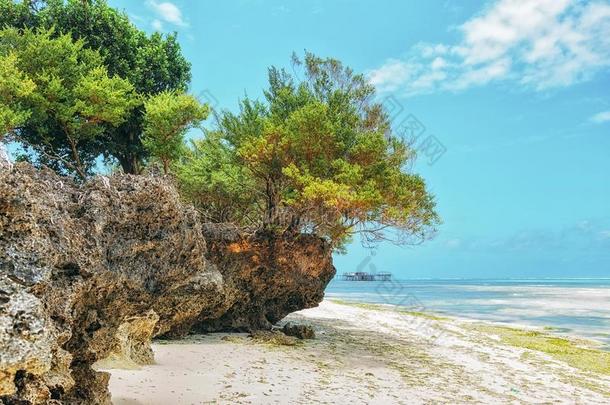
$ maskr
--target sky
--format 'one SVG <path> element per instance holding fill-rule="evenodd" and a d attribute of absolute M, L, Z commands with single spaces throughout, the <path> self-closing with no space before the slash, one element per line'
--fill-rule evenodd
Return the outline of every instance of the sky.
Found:
<path fill-rule="evenodd" d="M 217 108 L 235 110 L 240 96 L 259 97 L 266 83 L 266 69 L 272 65 L 289 67 L 290 54 L 305 50 L 339 59 L 356 70 L 366 74 L 393 117 L 394 128 L 411 141 L 419 155 L 413 170 L 421 174 L 436 197 L 438 211 L 443 221 L 434 239 L 418 246 L 400 247 L 385 243 L 372 250 L 364 249 L 356 239 L 345 254 L 334 257 L 338 273 L 353 271 L 391 271 L 399 278 L 515 278 L 610 277 L 610 1 L 544 0 L 428 1 L 268 0 L 204 1 L 110 0 L 111 5 L 125 10 L 135 24 L 146 31 L 177 32 L 186 57 L 192 62 L 192 91 Z"/>

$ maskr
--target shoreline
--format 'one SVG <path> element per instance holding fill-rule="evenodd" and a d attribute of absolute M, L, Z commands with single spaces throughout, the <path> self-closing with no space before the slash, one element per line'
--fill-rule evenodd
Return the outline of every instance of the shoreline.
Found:
<path fill-rule="evenodd" d="M 558 283 L 541 280 L 519 283 L 506 279 L 499 279 L 493 282 L 477 280 L 431 281 L 398 281 L 388 284 L 332 281 L 326 291 L 326 298 L 385 304 L 396 304 L 466 320 L 482 321 L 524 329 L 539 328 L 559 336 L 568 336 L 593 340 L 601 343 L 605 350 L 610 351 L 610 284 L 599 280 L 582 283 L 568 280 Z"/>
<path fill-rule="evenodd" d="M 506 328 L 525 331 L 540 332 L 555 337 L 564 339 L 575 342 L 580 342 L 595 349 L 606 352 L 610 352 L 610 345 L 598 338 L 584 335 L 572 330 L 565 332 L 566 328 L 551 326 L 553 325 L 534 325 L 525 323 L 504 321 L 499 321 L 454 315 L 454 314 L 430 310 L 414 311 L 400 305 L 386 303 L 362 302 L 354 300 L 334 298 L 324 300 L 341 305 L 352 306 L 367 309 L 385 311 L 395 311 L 406 314 L 411 314 L 415 316 L 420 316 L 438 320 L 446 320 L 468 324 L 483 324 L 501 328 Z"/>
<path fill-rule="evenodd" d="M 178 403 L 334 403 L 338 401 L 355 403 L 477 403 L 544 402 L 601 404 L 610 401 L 610 354 L 587 346 L 585 340 L 571 341 L 536 331 L 515 329 L 486 322 L 465 321 L 428 313 L 411 313 L 324 300 L 319 307 L 290 314 L 285 320 L 312 325 L 316 331 L 316 339 L 303 341 L 294 346 L 286 346 L 257 343 L 243 334 L 214 334 L 192 337 L 183 341 L 153 342 L 156 364 L 135 370 L 111 370 L 110 388 L 115 405 Z M 558 347 L 567 352 L 574 351 L 571 357 L 553 351 Z M 602 368 L 607 359 L 609 370 Z"/>

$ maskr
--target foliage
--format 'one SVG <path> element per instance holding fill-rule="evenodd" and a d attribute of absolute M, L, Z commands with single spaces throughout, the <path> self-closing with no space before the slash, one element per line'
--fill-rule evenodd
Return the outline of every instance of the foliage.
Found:
<path fill-rule="evenodd" d="M 417 243 L 429 236 L 438 222 L 432 196 L 428 193 L 421 177 L 406 173 L 401 169 L 413 156 L 412 151 L 400 140 L 387 135 L 390 125 L 381 105 L 372 102 L 375 90 L 364 78 L 334 59 L 322 59 L 308 53 L 302 61 L 294 57 L 295 66 L 303 68 L 304 80 L 299 80 L 285 71 L 272 67 L 269 71 L 269 85 L 263 102 L 246 99 L 240 103 L 240 113 L 223 112 L 219 118 L 219 125 L 215 135 L 207 140 L 209 148 L 222 150 L 224 163 L 220 166 L 199 167 L 198 181 L 188 183 L 190 193 L 197 195 L 196 188 L 209 199 L 209 187 L 202 183 L 213 175 L 200 172 L 215 170 L 222 179 L 231 179 L 232 187 L 237 187 L 232 195 L 249 195 L 255 202 L 256 215 L 230 220 L 247 225 L 282 232 L 311 232 L 325 237 L 340 248 L 354 232 L 362 234 L 366 242 L 390 239 L 398 243 Z M 235 173 L 247 174 L 249 178 L 240 189 Z M 224 206 L 219 200 L 208 209 Z"/>
<path fill-rule="evenodd" d="M 18 28 L 0 31 L 1 74 L 16 82 L 0 88 L 3 104 L 1 115 L 3 127 L 34 151 L 34 159 L 62 173 L 75 173 L 83 179 L 91 173 L 100 156 L 121 164 L 124 172 L 139 173 L 143 163 L 156 159 L 162 162 L 165 173 L 173 168 L 184 193 L 196 203 L 208 219 L 277 232 L 309 232 L 325 237 L 340 249 L 353 234 L 360 233 L 368 243 L 386 239 L 401 243 L 418 243 L 430 236 L 438 222 L 433 196 L 429 194 L 422 178 L 402 170 L 414 155 L 407 145 L 390 134 L 390 125 L 381 105 L 372 101 L 376 90 L 364 78 L 334 59 L 323 59 L 307 53 L 303 60 L 293 57 L 295 75 L 274 67 L 269 69 L 269 85 L 262 101 L 242 100 L 239 113 L 223 112 L 218 117 L 218 127 L 185 149 L 184 134 L 208 116 L 208 108 L 184 93 L 190 78 L 190 64 L 183 58 L 175 36 L 147 35 L 132 25 L 126 15 L 109 7 L 105 0 L 0 0 L 0 24 Z"/>
<path fill-rule="evenodd" d="M 256 185 L 247 169 L 242 165 L 235 164 L 235 157 L 233 152 L 221 138 L 221 133 L 214 131 L 210 131 L 205 138 L 192 141 L 190 146 L 175 167 L 175 173 L 181 186 L 182 194 L 198 207 L 208 222 L 220 223 L 233 222 L 240 224 L 251 223 L 255 222 L 254 217 L 258 214 L 255 204 L 261 198 L 256 198 L 257 189 Z"/>
<path fill-rule="evenodd" d="M 184 142 L 184 136 L 188 130 L 199 125 L 207 116 L 209 112 L 208 106 L 200 104 L 195 97 L 185 94 L 179 94 L 171 91 L 167 91 L 151 97 L 145 102 L 144 135 L 143 144 L 152 156 L 160 160 L 163 165 L 164 173 L 168 175 L 170 163 L 178 159 L 182 153 Z"/>
<path fill-rule="evenodd" d="M 83 41 L 73 41 L 69 35 L 54 36 L 52 30 L 34 31 L 27 29 L 20 33 L 15 29 L 0 30 L 0 55 L 14 59 L 15 66 L 35 85 L 35 90 L 29 94 L 22 94 L 17 100 L 29 113 L 29 117 L 14 134 L 18 139 L 34 149 L 45 163 L 50 163 L 57 171 L 75 173 L 83 180 L 93 168 L 95 155 L 88 153 L 88 146 L 98 142 L 107 126 L 116 126 L 124 122 L 130 111 L 138 102 L 133 92 L 133 86 L 126 80 L 109 76 L 97 51 L 84 49 Z"/>
<path fill-rule="evenodd" d="M 15 128 L 23 124 L 31 114 L 26 108 L 23 101 L 26 98 L 33 92 L 36 87 L 33 81 L 26 77 L 24 73 L 17 67 L 17 58 L 15 54 L 11 53 L 4 56 L 0 55 L 0 143 L 4 135 L 10 133 Z"/>
<path fill-rule="evenodd" d="M 6 25 L 18 28 L 54 28 L 54 35 L 70 34 L 75 40 L 83 40 L 84 48 L 99 50 L 110 77 L 118 76 L 131 82 L 135 88 L 136 92 L 145 97 L 165 91 L 186 91 L 190 78 L 190 65 L 183 56 L 175 34 L 163 35 L 156 33 L 149 35 L 135 27 L 129 20 L 126 14 L 109 7 L 105 0 L 29 0 L 17 2 L 13 0 L 0 0 L 0 28 Z M 84 153 L 92 160 L 100 155 L 118 161 L 126 173 L 139 173 L 148 155 L 141 141 L 143 130 L 143 104 L 131 110 L 121 125 L 105 127 L 104 136 L 95 141 L 80 145 Z"/>

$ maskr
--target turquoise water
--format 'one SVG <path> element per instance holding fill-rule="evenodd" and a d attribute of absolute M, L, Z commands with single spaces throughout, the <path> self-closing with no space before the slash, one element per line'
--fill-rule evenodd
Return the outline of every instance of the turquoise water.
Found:
<path fill-rule="evenodd" d="M 329 284 L 325 297 L 363 302 L 399 305 L 418 310 L 435 312 L 467 318 L 498 322 L 515 325 L 526 325 L 555 328 L 553 333 L 581 336 L 602 342 L 606 349 L 610 349 L 610 279 L 477 280 L 405 280 L 385 282 L 365 282 L 343 281 L 336 279 Z"/>

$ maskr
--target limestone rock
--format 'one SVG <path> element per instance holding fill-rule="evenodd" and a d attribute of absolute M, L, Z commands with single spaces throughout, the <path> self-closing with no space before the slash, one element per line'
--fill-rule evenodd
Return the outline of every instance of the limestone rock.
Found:
<path fill-rule="evenodd" d="M 5 146 L 3 142 L 1 140 L 0 142 L 0 170 L 8 168 L 8 169 L 12 168 L 12 163 L 9 156 Z"/>
<path fill-rule="evenodd" d="M 289 336 L 293 336 L 302 339 L 315 339 L 315 332 L 313 328 L 309 325 L 295 324 L 291 322 L 287 322 L 282 329 L 283 333 Z"/>
<path fill-rule="evenodd" d="M 174 188 L 161 178 L 118 176 L 107 179 L 99 178 L 81 187 L 47 170 L 38 171 L 26 164 L 19 164 L 10 171 L 0 171 L 0 282 L 3 287 L 3 304 L 0 310 L 0 340 L 2 344 L 0 369 L 9 379 L 3 379 L 2 394 L 14 393 L 3 402 L 43 403 L 49 398 L 67 402 L 108 403 L 107 376 L 90 368 L 96 361 L 105 358 L 122 345 L 140 357 L 150 355 L 140 344 L 121 342 L 124 335 L 134 331 L 122 325 L 147 314 L 151 308 L 168 323 L 179 311 L 181 317 L 195 317 L 217 296 L 223 276 L 204 257 L 206 247 L 195 210 L 183 204 Z M 198 294 L 180 294 L 186 284 L 190 292 L 196 284 Z"/>
<path fill-rule="evenodd" d="M 95 368 L 111 368 L 115 367 L 126 368 L 137 368 L 140 366 L 154 364 L 154 354 L 150 345 L 155 327 L 160 317 L 152 310 L 141 316 L 135 316 L 127 318 L 118 328 L 115 337 L 115 346 L 107 357 L 96 362 L 93 366 Z"/>
<path fill-rule="evenodd" d="M 0 403 L 13 404 L 74 403 L 110 404 L 107 386 L 109 376 L 92 368 L 95 363 L 111 356 L 121 356 L 139 364 L 152 361 L 148 340 L 155 335 L 181 336 L 192 331 L 267 329 L 290 312 L 317 305 L 323 296 L 323 290 L 334 274 L 330 249 L 324 241 L 311 235 L 284 238 L 262 235 L 246 238 L 237 231 L 210 233 L 208 225 L 202 226 L 196 211 L 182 201 L 172 184 L 166 178 L 120 175 L 96 178 L 82 186 L 46 170 L 39 170 L 20 162 L 10 170 L 0 170 Z"/>
<path fill-rule="evenodd" d="M 263 235 L 247 240 L 228 241 L 224 240 L 220 241 L 208 238 L 206 234 L 209 249 L 207 257 L 220 270 L 224 277 L 224 304 L 229 306 L 227 310 L 220 314 L 213 312 L 203 312 L 192 329 L 200 332 L 223 331 L 249 331 L 259 329 L 269 329 L 276 323 L 292 312 L 317 306 L 323 299 L 325 288 L 336 272 L 332 262 L 332 251 L 328 244 L 318 237 L 311 235 L 300 235 L 288 238 L 275 238 Z"/>
<path fill-rule="evenodd" d="M 52 357 L 51 345 L 54 340 L 51 331 L 50 318 L 46 316 L 43 304 L 40 300 L 30 293 L 20 284 L 7 277 L 1 277 L 0 282 L 0 331 L 9 333 L 0 333 L 0 396 L 14 393 L 16 389 L 13 381 L 20 370 L 27 370 L 31 373 L 42 374 L 50 370 Z"/>

